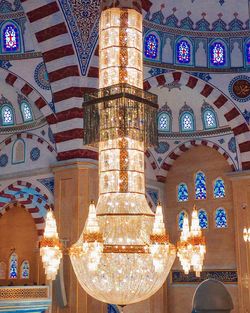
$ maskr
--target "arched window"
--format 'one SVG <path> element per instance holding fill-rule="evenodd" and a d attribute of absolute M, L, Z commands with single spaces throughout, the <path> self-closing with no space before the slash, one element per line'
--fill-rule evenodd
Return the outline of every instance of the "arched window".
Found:
<path fill-rule="evenodd" d="M 0 262 L 0 279 L 6 279 L 6 273 L 7 267 L 5 262 Z"/>
<path fill-rule="evenodd" d="M 218 208 L 216 211 L 215 218 L 216 228 L 227 228 L 228 226 L 227 221 L 227 217 L 226 212 L 224 208 Z"/>
<path fill-rule="evenodd" d="M 12 164 L 17 164 L 25 162 L 25 144 L 24 140 L 20 138 L 21 139 L 17 139 L 13 145 L 12 150 Z"/>
<path fill-rule="evenodd" d="M 210 60 L 211 64 L 217 66 L 221 66 L 225 65 L 226 61 L 226 50 L 224 45 L 220 42 L 215 42 L 211 44 L 210 49 Z"/>
<path fill-rule="evenodd" d="M 184 217 L 188 215 L 186 211 L 182 210 L 184 211 L 181 211 L 178 215 L 178 226 L 179 230 L 182 230 L 183 229 Z"/>
<path fill-rule="evenodd" d="M 3 41 L 2 50 L 3 53 L 16 52 L 20 52 L 21 50 L 20 33 L 19 28 L 16 24 L 12 22 L 7 22 L 2 28 L 1 36 Z"/>
<path fill-rule="evenodd" d="M 9 105 L 3 105 L 1 109 L 1 115 L 2 125 L 5 126 L 9 126 L 14 124 L 14 116 L 12 107 Z"/>
<path fill-rule="evenodd" d="M 204 173 L 202 172 L 197 172 L 195 180 L 195 194 L 196 200 L 202 199 L 206 199 L 206 178 Z"/>
<path fill-rule="evenodd" d="M 199 223 L 200 227 L 203 229 L 207 229 L 208 227 L 208 218 L 207 213 L 204 209 L 200 209 L 198 213 Z"/>
<path fill-rule="evenodd" d="M 21 110 L 24 123 L 25 122 L 29 122 L 33 120 L 31 107 L 30 106 L 27 102 L 22 102 L 21 105 Z"/>
<path fill-rule="evenodd" d="M 183 63 L 187 64 L 190 63 L 191 57 L 191 53 L 190 44 L 185 40 L 180 40 L 177 44 L 176 50 L 177 52 L 176 54 L 177 58 L 177 62 L 179 63 Z"/>
<path fill-rule="evenodd" d="M 15 279 L 17 278 L 18 270 L 18 257 L 16 253 L 14 252 L 13 252 L 10 257 L 9 262 L 9 278 L 11 279 Z"/>
<path fill-rule="evenodd" d="M 181 131 L 183 132 L 194 131 L 194 120 L 193 115 L 189 112 L 186 112 L 182 113 L 180 117 L 180 121 Z"/>
<path fill-rule="evenodd" d="M 188 201 L 188 188 L 186 184 L 184 183 L 180 183 L 178 186 L 178 193 L 177 197 L 179 202 Z"/>
<path fill-rule="evenodd" d="M 171 130 L 171 126 L 170 117 L 168 113 L 164 112 L 163 112 L 159 114 L 158 119 L 158 130 L 164 132 L 169 132 Z"/>
<path fill-rule="evenodd" d="M 152 59 L 156 59 L 158 56 L 159 45 L 159 41 L 156 35 L 152 34 L 148 34 L 145 38 L 144 45 L 144 53 L 145 57 Z"/>
<path fill-rule="evenodd" d="M 217 127 L 217 121 L 215 112 L 213 110 L 207 109 L 209 110 L 205 110 L 203 113 L 204 128 L 207 129 L 212 129 Z"/>
<path fill-rule="evenodd" d="M 29 279 L 30 271 L 29 262 L 26 260 L 24 260 L 21 265 L 21 278 L 24 279 Z"/>
<path fill-rule="evenodd" d="M 248 40 L 248 42 L 246 44 L 246 51 L 245 49 L 246 53 L 246 61 L 247 65 L 250 65 L 250 40 Z"/>
<path fill-rule="evenodd" d="M 214 183 L 214 198 L 224 198 L 225 196 L 225 185 L 223 179 L 219 178 L 217 178 Z"/>

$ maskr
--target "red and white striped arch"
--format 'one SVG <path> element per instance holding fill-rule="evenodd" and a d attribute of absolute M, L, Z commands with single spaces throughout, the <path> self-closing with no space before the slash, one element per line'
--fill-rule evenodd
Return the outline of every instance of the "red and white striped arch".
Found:
<path fill-rule="evenodd" d="M 145 81 L 144 82 L 144 89 L 148 91 L 154 87 L 159 87 L 169 83 L 176 82 L 180 83 L 181 85 L 191 89 L 203 96 L 209 103 L 217 108 L 223 114 L 232 130 L 235 136 L 237 143 L 239 147 L 240 155 L 240 169 L 245 170 L 250 169 L 250 130 L 242 114 L 232 101 L 227 98 L 222 92 L 210 84 L 191 75 L 187 73 L 183 72 L 172 72 L 170 73 L 162 74 L 151 78 Z"/>
<path fill-rule="evenodd" d="M 6 211 L 8 211 L 9 207 L 14 204 L 18 203 L 29 212 L 34 220 L 37 230 L 39 240 L 43 234 L 45 225 L 45 216 L 44 212 L 46 212 L 51 206 L 53 209 L 53 204 L 48 203 L 48 196 L 45 194 L 41 194 L 41 189 L 28 182 L 21 181 L 17 181 L 17 182 L 10 185 L 0 192 L 0 200 L 1 198 L 0 207 L 0 217 L 3 216 Z M 37 193 L 41 195 L 44 200 L 36 197 L 32 194 L 28 194 L 25 192 L 22 193 L 22 191 L 25 187 L 34 189 Z"/>
<path fill-rule="evenodd" d="M 169 154 L 168 155 L 162 163 L 160 168 L 158 167 L 156 162 L 153 156 L 150 152 L 150 150 L 146 150 L 146 158 L 147 156 L 149 162 L 154 170 L 157 181 L 165 183 L 167 175 L 176 160 L 185 152 L 197 146 L 206 146 L 211 148 L 215 150 L 222 155 L 231 167 L 232 171 L 236 171 L 236 166 L 233 161 L 232 159 L 227 152 L 218 145 L 214 143 L 207 140 L 201 140 L 195 139 L 197 140 L 190 140 L 178 146 Z"/>

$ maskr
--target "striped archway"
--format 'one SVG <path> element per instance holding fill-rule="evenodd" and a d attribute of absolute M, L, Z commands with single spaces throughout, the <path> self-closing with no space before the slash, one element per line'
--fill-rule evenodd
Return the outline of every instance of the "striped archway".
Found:
<path fill-rule="evenodd" d="M 163 74 L 150 78 L 144 82 L 144 89 L 148 91 L 154 87 L 159 87 L 166 86 L 169 84 L 177 84 L 177 82 L 179 86 L 185 86 L 193 90 L 201 95 L 205 98 L 223 114 L 234 134 L 239 148 L 241 160 L 240 161 L 240 169 L 245 170 L 250 169 L 250 130 L 242 114 L 232 101 L 225 96 L 222 92 L 215 87 L 187 73 L 183 72 L 173 72 L 169 73 Z"/>

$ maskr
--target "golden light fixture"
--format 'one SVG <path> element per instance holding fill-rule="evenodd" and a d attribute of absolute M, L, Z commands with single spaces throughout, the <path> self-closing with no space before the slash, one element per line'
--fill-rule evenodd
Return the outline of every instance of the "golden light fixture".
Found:
<path fill-rule="evenodd" d="M 245 227 L 243 230 L 243 238 L 245 242 L 250 242 L 250 228 Z"/>
<path fill-rule="evenodd" d="M 175 259 L 176 253 L 175 247 L 170 243 L 164 225 L 161 205 L 157 206 L 155 215 L 151 210 L 146 200 L 145 192 L 144 153 L 147 146 L 157 144 L 158 139 L 157 128 L 157 96 L 143 90 L 142 34 L 141 0 L 129 0 L 123 1 L 103 0 L 99 31 L 99 90 L 91 94 L 84 96 L 84 136 L 85 144 L 98 144 L 99 150 L 99 199 L 96 207 L 91 203 L 87 220 L 83 231 L 78 241 L 70 247 L 69 255 L 78 280 L 85 291 L 93 297 L 101 301 L 122 306 L 144 300 L 154 294 L 163 284 Z"/>
<path fill-rule="evenodd" d="M 198 212 L 195 206 L 192 213 L 191 230 L 189 227 L 188 216 L 184 216 L 183 227 L 181 234 L 180 240 L 177 244 L 177 254 L 179 258 L 185 274 L 188 274 L 192 267 L 195 272 L 196 276 L 199 277 L 202 270 L 206 249 L 205 238 L 202 234 L 201 228 L 199 224 Z"/>
<path fill-rule="evenodd" d="M 49 210 L 46 217 L 45 222 L 45 229 L 43 237 L 40 243 L 40 253 L 45 271 L 46 276 L 47 280 L 51 281 L 55 279 L 57 274 L 62 256 L 62 248 L 61 244 L 59 240 L 55 218 L 53 214 L 52 210 Z"/>

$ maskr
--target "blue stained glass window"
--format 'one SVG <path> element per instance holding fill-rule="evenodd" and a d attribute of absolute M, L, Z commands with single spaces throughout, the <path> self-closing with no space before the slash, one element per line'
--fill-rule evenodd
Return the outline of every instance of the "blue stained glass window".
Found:
<path fill-rule="evenodd" d="M 170 118 L 168 113 L 164 113 L 164 112 L 160 114 L 158 118 L 158 130 L 161 131 L 170 131 Z"/>
<path fill-rule="evenodd" d="M 184 112 L 181 116 L 180 121 L 181 127 L 181 131 L 185 132 L 188 131 L 193 131 L 194 129 L 194 122 L 192 114 L 188 112 Z"/>
<path fill-rule="evenodd" d="M 211 63 L 216 66 L 225 65 L 226 61 L 226 52 L 225 47 L 222 43 L 218 42 L 216 42 L 211 45 L 210 50 Z"/>
<path fill-rule="evenodd" d="M 216 211 L 215 219 L 216 223 L 216 228 L 227 228 L 228 224 L 227 226 L 227 217 L 226 212 L 224 208 L 218 208 Z"/>
<path fill-rule="evenodd" d="M 184 217 L 188 215 L 187 214 L 185 211 L 181 211 L 178 216 L 178 224 L 179 230 L 182 230 L 183 229 Z"/>
<path fill-rule="evenodd" d="M 144 53 L 145 57 L 153 59 L 156 59 L 158 55 L 159 42 L 157 37 L 153 34 L 150 34 L 146 36 L 144 46 Z"/>
<path fill-rule="evenodd" d="M 208 217 L 206 211 L 202 209 L 200 209 L 198 213 L 199 223 L 200 227 L 203 229 L 207 229 L 208 227 Z"/>
<path fill-rule="evenodd" d="M 178 186 L 178 201 L 182 202 L 184 201 L 188 201 L 188 188 L 186 184 L 184 183 L 180 183 Z"/>
<path fill-rule="evenodd" d="M 25 262 L 24 260 L 21 266 L 21 278 L 24 279 L 29 279 L 29 274 L 30 270 L 29 263 L 26 259 Z"/>
<path fill-rule="evenodd" d="M 1 113 L 2 125 L 6 126 L 11 125 L 15 124 L 14 123 L 14 119 L 13 112 L 12 108 L 8 105 L 4 105 L 1 109 Z"/>
<path fill-rule="evenodd" d="M 205 129 L 209 129 L 216 128 L 217 126 L 216 118 L 215 113 L 211 110 L 206 110 L 204 113 L 204 117 Z"/>
<path fill-rule="evenodd" d="M 3 29 L 3 48 L 4 52 L 15 52 L 20 50 L 19 33 L 19 31 L 17 27 L 12 23 L 8 23 Z"/>
<path fill-rule="evenodd" d="M 217 178 L 214 184 L 214 197 L 217 198 L 221 198 L 225 197 L 225 186 L 224 182 L 221 178 Z"/>
<path fill-rule="evenodd" d="M 206 199 L 206 178 L 203 172 L 199 172 L 196 174 L 195 183 L 195 192 L 196 198 L 197 200 L 202 199 Z"/>
<path fill-rule="evenodd" d="M 29 104 L 25 102 L 22 102 L 21 106 L 21 110 L 24 122 L 32 121 L 33 120 L 32 116 L 32 112 Z"/>
<path fill-rule="evenodd" d="M 16 253 L 15 252 L 11 254 L 9 261 L 9 278 L 13 279 L 17 278 L 18 268 L 18 258 Z"/>
<path fill-rule="evenodd" d="M 250 64 L 250 40 L 246 45 L 246 59 L 248 64 Z"/>
<path fill-rule="evenodd" d="M 177 59 L 179 63 L 190 63 L 191 56 L 191 52 L 189 43 L 185 40 L 182 40 L 178 42 L 177 47 Z"/>

